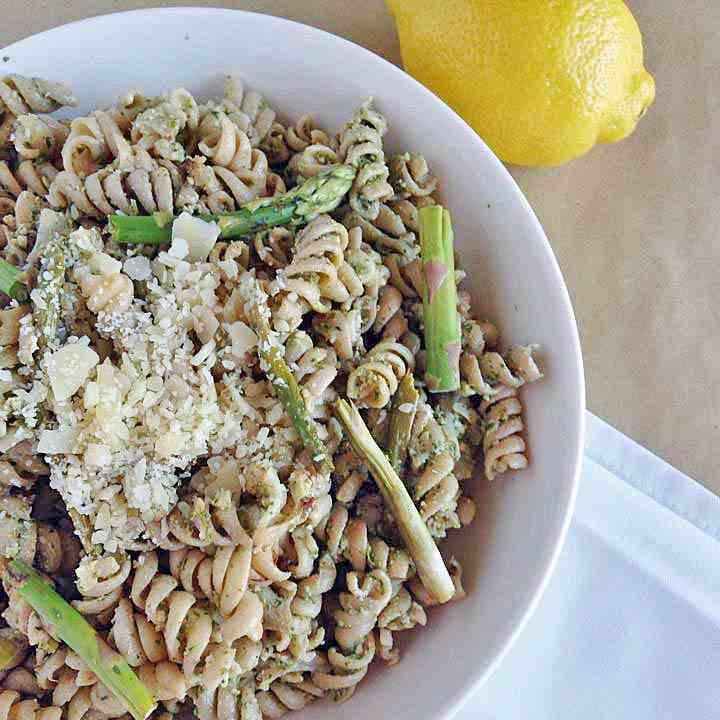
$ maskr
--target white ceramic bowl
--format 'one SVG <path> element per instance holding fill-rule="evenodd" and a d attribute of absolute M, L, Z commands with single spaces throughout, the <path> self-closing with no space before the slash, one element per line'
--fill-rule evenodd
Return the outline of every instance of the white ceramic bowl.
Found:
<path fill-rule="evenodd" d="M 442 102 L 401 70 L 354 44 L 312 28 L 274 17 L 227 10 L 177 8 L 146 10 L 94 18 L 42 33 L 4 49 L 2 71 L 36 75 L 67 82 L 76 93 L 84 110 L 108 104 L 123 91 L 133 87 L 152 95 L 180 85 L 201 96 L 221 92 L 222 74 L 237 71 L 282 113 L 292 118 L 309 111 L 326 127 L 338 130 L 357 104 L 371 94 L 390 121 L 389 150 L 423 151 L 441 183 L 443 200 L 452 212 L 457 246 L 477 308 L 498 322 L 504 341 L 540 343 L 546 379 L 522 392 L 527 414 L 531 469 L 488 486 L 480 477 L 475 484 L 480 511 L 473 527 L 455 535 L 446 546 L 461 559 L 466 571 L 467 600 L 430 612 L 428 628 L 405 637 L 402 663 L 367 679 L 349 704 L 309 709 L 302 716 L 323 714 L 326 718 L 428 720 L 449 716 L 489 674 L 517 635 L 538 600 L 558 556 L 571 516 L 581 458 L 584 423 L 584 387 L 579 340 L 569 297 L 553 253 L 537 219 L 508 172 L 472 130 Z"/>

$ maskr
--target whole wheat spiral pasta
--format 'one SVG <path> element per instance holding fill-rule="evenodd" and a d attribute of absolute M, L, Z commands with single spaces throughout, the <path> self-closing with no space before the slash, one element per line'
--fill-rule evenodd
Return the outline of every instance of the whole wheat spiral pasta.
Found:
<path fill-rule="evenodd" d="M 121 598 L 114 615 L 110 637 L 111 641 L 131 667 L 137 668 L 138 676 L 156 698 L 163 701 L 184 699 L 190 685 L 188 678 L 181 666 L 169 660 L 165 643 L 162 635 L 144 615 L 134 609 L 131 602 L 126 598 Z"/>
<path fill-rule="evenodd" d="M 127 214 L 136 214 L 138 207 L 147 212 L 165 211 L 172 212 L 174 205 L 174 196 L 171 180 L 167 170 L 163 168 L 151 170 L 140 168 L 125 173 L 111 167 L 106 167 L 83 178 L 72 172 L 62 171 L 54 178 L 49 190 L 49 199 L 53 207 L 76 209 L 80 214 L 98 218 L 113 214 L 119 210 Z"/>
<path fill-rule="evenodd" d="M 234 75 L 226 76 L 224 89 L 225 93 L 221 103 L 231 119 L 248 137 L 253 147 L 260 145 L 268 135 L 275 119 L 276 113 L 268 104 L 261 94 L 254 90 L 246 89 L 241 79 Z"/>
<path fill-rule="evenodd" d="M 119 557 L 107 556 L 94 560 L 86 556 L 76 571 L 77 577 L 77 587 L 84 599 L 73 601 L 74 607 L 85 616 L 99 618 L 99 622 L 103 624 L 113 615 L 118 604 L 123 595 L 125 582 L 129 576 L 131 569 L 131 561 L 129 557 Z"/>
<path fill-rule="evenodd" d="M 224 546 L 217 549 L 212 557 L 197 549 L 172 551 L 170 555 L 170 565 L 173 576 L 181 582 L 183 588 L 198 597 L 208 599 L 217 609 L 224 619 L 221 634 L 224 642 L 231 643 L 242 637 L 249 637 L 258 640 L 262 631 L 262 606 L 256 595 L 249 588 L 252 554 L 252 547 Z"/>
<path fill-rule="evenodd" d="M 252 150 L 246 140 L 246 152 L 239 150 L 237 155 L 214 157 L 223 150 L 206 148 L 209 159 L 206 163 L 205 158 L 194 158 L 189 161 L 189 169 L 187 175 L 192 187 L 200 192 L 210 212 L 229 212 L 258 197 L 267 194 L 269 173 L 266 156 L 259 150 Z"/>
<path fill-rule="evenodd" d="M 294 125 L 291 125 L 286 128 L 284 134 L 288 147 L 294 152 L 301 152 L 311 145 L 324 145 L 329 146 L 331 143 L 330 136 L 324 131 L 317 126 L 314 120 L 311 116 L 306 114 L 301 116 Z"/>
<path fill-rule="evenodd" d="M 41 707 L 36 699 L 32 699 L 22 700 L 20 693 L 10 690 L 5 690 L 0 693 L 0 717 L 4 720 L 11 718 L 23 718 L 23 720 L 59 720 L 62 716 L 62 708 L 54 706 L 46 707 Z"/>
<path fill-rule="evenodd" d="M 374 570 L 367 574 L 347 573 L 347 591 L 341 592 L 338 598 L 339 606 L 333 613 L 336 624 L 335 638 L 337 645 L 330 648 L 327 653 L 328 671 L 316 670 L 312 676 L 313 682 L 324 690 L 333 691 L 339 699 L 346 699 L 352 695 L 357 685 L 367 673 L 370 664 L 375 654 L 376 645 L 372 629 L 377 621 L 377 617 L 391 599 L 392 587 L 390 580 L 383 571 Z"/>
<path fill-rule="evenodd" d="M 295 178 L 296 183 L 303 180 L 317 175 L 331 166 L 337 163 L 338 159 L 337 153 L 331 146 L 324 144 L 313 144 L 307 146 L 291 158 L 288 164 L 288 171 Z"/>
<path fill-rule="evenodd" d="M 260 260 L 269 267 L 275 270 L 283 268 L 290 262 L 291 250 L 294 239 L 292 233 L 286 228 L 278 227 L 257 233 L 255 236 L 253 244 L 255 251 Z"/>
<path fill-rule="evenodd" d="M 182 142 L 179 141 L 184 133 L 192 133 L 197 129 L 199 118 L 199 109 L 195 100 L 189 92 L 181 88 L 173 91 L 161 102 L 139 112 L 132 121 L 130 136 L 132 143 L 163 159 L 178 162 L 184 160 L 186 155 Z"/>
<path fill-rule="evenodd" d="M 64 106 L 74 106 L 78 103 L 71 91 L 62 84 L 38 78 L 29 77 L 17 74 L 10 74 L 0 79 L 0 106 L 16 116 L 29 112 L 44 113 L 50 113 Z"/>
<path fill-rule="evenodd" d="M 32 160 L 42 157 L 50 157 L 57 156 L 59 150 L 67 139 L 69 131 L 65 125 L 48 116 L 43 117 L 32 114 L 26 114 L 18 117 L 15 122 L 14 139 L 14 146 L 19 157 Z"/>
<path fill-rule="evenodd" d="M 266 155 L 271 166 L 275 167 L 285 165 L 290 157 L 291 151 L 287 144 L 286 135 L 286 129 L 282 123 L 275 121 L 272 124 L 263 142 L 261 148 Z"/>
<path fill-rule="evenodd" d="M 404 258 L 406 263 L 414 259 L 419 255 L 419 246 L 415 232 L 408 227 L 400 214 L 395 211 L 390 205 L 384 203 L 379 205 L 377 212 L 372 220 L 365 217 L 355 210 L 351 210 L 344 215 L 343 222 L 348 229 L 357 227 L 361 229 L 363 239 L 370 245 L 383 254 L 397 254 Z"/>
<path fill-rule="evenodd" d="M 400 379 L 410 370 L 414 367 L 414 358 L 412 352 L 405 346 L 394 341 L 384 340 L 370 350 L 363 361 L 353 370 L 348 378 L 347 392 L 349 397 L 357 400 L 363 406 L 368 407 L 381 408 L 386 406 L 397 389 Z"/>
<path fill-rule="evenodd" d="M 381 139 L 387 130 L 387 120 L 372 107 L 371 101 L 366 101 L 356 112 L 341 134 L 339 140 L 338 156 L 340 160 L 358 168 L 358 172 L 350 196 L 350 205 L 360 216 L 373 221 L 378 215 L 381 201 L 391 198 L 394 192 L 388 181 L 389 172 L 386 163 Z"/>
<path fill-rule="evenodd" d="M 203 686 L 212 690 L 221 683 L 234 654 L 230 644 L 225 641 L 218 643 L 212 642 L 212 619 L 210 613 L 196 604 L 196 599 L 193 594 L 183 590 L 176 590 L 177 582 L 172 576 L 159 573 L 156 553 L 142 554 L 134 570 L 130 592 L 133 603 L 158 632 L 162 632 L 162 638 L 169 661 L 180 664 L 184 677 L 194 676 L 196 671 Z M 113 634 L 117 644 L 119 631 L 113 628 Z"/>
<path fill-rule="evenodd" d="M 71 122 L 69 135 L 62 147 L 61 153 L 63 169 L 83 177 L 97 171 L 100 167 L 116 158 L 122 167 L 132 161 L 132 151 L 130 142 L 124 135 L 113 118 L 105 111 L 97 111 L 91 115 L 75 119 Z"/>
<path fill-rule="evenodd" d="M 422 154 L 406 154 L 393 156 L 388 162 L 390 173 L 390 180 L 397 198 L 418 197 L 425 197 L 434 192 L 437 186 L 437 179 L 430 174 L 427 162 Z"/>
<path fill-rule="evenodd" d="M 211 545 L 225 545 L 246 544 L 250 543 L 250 537 L 241 522 L 237 511 L 226 497 L 206 499 L 198 496 L 187 498 L 183 506 L 174 508 L 167 520 L 168 536 L 160 544 L 169 549 L 180 549 L 184 546 L 201 548 Z"/>
<path fill-rule="evenodd" d="M 331 308 L 327 301 L 344 302 L 350 298 L 352 293 L 361 291 L 362 285 L 353 270 L 344 260 L 343 253 L 348 243 L 347 229 L 327 216 L 320 216 L 307 225 L 296 237 L 293 259 L 282 271 L 283 283 L 289 293 L 293 293 L 304 301 L 314 312 L 323 312 Z"/>
<path fill-rule="evenodd" d="M 266 715 L 264 709 L 261 713 L 261 707 L 258 701 L 260 694 L 256 694 L 252 682 L 244 682 L 235 691 L 227 688 L 219 688 L 215 693 L 199 690 L 194 692 L 193 697 L 198 718 L 202 720 L 226 720 L 230 718 L 237 718 L 241 720 L 259 720 Z"/>
<path fill-rule="evenodd" d="M 16 168 L 11 168 L 6 161 L 0 161 L 0 187 L 16 197 L 20 195 L 23 190 L 30 190 L 40 196 L 45 196 L 52 181 L 58 175 L 58 170 L 48 162 L 24 160 L 17 163 Z"/>

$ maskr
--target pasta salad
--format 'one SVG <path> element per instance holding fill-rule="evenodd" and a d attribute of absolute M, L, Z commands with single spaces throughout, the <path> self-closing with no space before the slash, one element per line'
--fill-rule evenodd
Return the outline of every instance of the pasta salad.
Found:
<path fill-rule="evenodd" d="M 0 701 L 8 711 L 42 713 L 43 720 L 160 716 L 190 709 L 202 720 L 275 718 L 321 697 L 346 700 L 377 658 L 390 666 L 399 660 L 397 634 L 427 623 L 430 606 L 464 597 L 460 563 L 441 560 L 436 543 L 475 518 L 472 483 L 527 466 L 520 387 L 541 378 L 532 344 L 503 347 L 495 324 L 475 316 L 455 263 L 450 215 L 434 198 L 439 182 L 418 152 L 389 155 L 382 146 L 388 123 L 370 99 L 360 104 L 337 135 L 319 127 L 309 114 L 285 124 L 260 94 L 228 76 L 223 96 L 202 103 L 182 87 L 153 98 L 131 90 L 110 106 L 73 119 L 56 119 L 54 111 L 77 104 L 70 90 L 57 83 L 11 74 L 0 81 L 0 423 L 1 558 Z M 104 652 L 88 650 L 88 637 Z"/>

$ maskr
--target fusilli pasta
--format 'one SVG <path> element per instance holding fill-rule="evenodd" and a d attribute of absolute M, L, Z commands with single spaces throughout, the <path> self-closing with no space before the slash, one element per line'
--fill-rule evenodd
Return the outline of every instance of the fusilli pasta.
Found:
<path fill-rule="evenodd" d="M 382 138 L 387 130 L 387 123 L 384 117 L 373 108 L 369 99 L 358 109 L 339 137 L 338 160 L 345 162 L 359 169 L 350 196 L 350 205 L 360 216 L 368 220 L 374 220 L 378 216 L 381 201 L 391 198 L 394 192 L 388 181 L 389 171 L 386 164 L 382 144 Z"/>
<path fill-rule="evenodd" d="M 125 172 L 106 166 L 84 178 L 71 171 L 61 171 L 53 179 L 48 192 L 49 201 L 54 208 L 61 209 L 70 208 L 75 214 L 98 218 L 113 214 L 118 210 L 128 214 L 136 214 L 139 208 L 148 213 L 159 212 L 172 212 L 174 208 L 174 193 L 170 174 L 166 168 L 160 167 L 151 170 L 141 167 Z"/>
<path fill-rule="evenodd" d="M 18 156 L 24 159 L 35 160 L 42 157 L 51 157 L 56 156 L 68 137 L 68 127 L 50 117 L 42 117 L 32 114 L 26 114 L 18 117 L 15 122 L 14 139 L 14 145 Z"/>
<path fill-rule="evenodd" d="M 74 106 L 78 103 L 70 90 L 59 83 L 53 82 L 38 78 L 27 77 L 19 74 L 10 74 L 0 80 L 0 106 L 16 116 L 29 112 L 44 113 L 50 113 L 64 106 Z"/>
<path fill-rule="evenodd" d="M 62 708 L 54 706 L 44 707 L 40 706 L 37 700 L 33 698 L 22 700 L 20 693 L 10 690 L 4 690 L 0 692 L 0 717 L 3 720 L 12 720 L 16 718 L 24 720 L 60 720 L 62 716 Z"/>
<path fill-rule="evenodd" d="M 221 683 L 228 670 L 234 654 L 228 643 L 219 644 L 212 641 L 213 620 L 210 613 L 197 604 L 195 596 L 187 591 L 177 590 L 177 581 L 170 575 L 158 573 L 158 560 L 155 552 L 141 554 L 135 566 L 130 591 L 132 602 L 144 615 L 156 631 L 161 632 L 168 660 L 181 665 L 184 677 L 194 677 L 197 668 L 203 687 L 214 689 Z M 119 629 L 113 627 L 113 636 L 118 643 Z"/>
<path fill-rule="evenodd" d="M 383 340 L 369 350 L 362 362 L 349 374 L 347 386 L 347 393 L 349 397 L 358 401 L 361 407 L 383 408 L 387 405 L 397 389 L 399 382 L 406 373 L 414 368 L 414 357 L 409 348 L 397 342 L 387 340 Z"/>
<path fill-rule="evenodd" d="M 106 625 L 114 613 L 117 606 L 124 593 L 124 584 L 129 576 L 131 569 L 131 561 L 129 557 L 119 557 L 107 556 L 97 559 L 93 559 L 89 556 L 84 556 L 76 572 L 77 576 L 77 588 L 84 599 L 73 601 L 73 606 L 84 615 L 95 618 L 97 623 L 101 625 Z"/>
<path fill-rule="evenodd" d="M 424 155 L 404 153 L 406 154 L 392 156 L 388 162 L 390 173 L 390 181 L 393 187 L 396 198 L 419 197 L 425 197 L 434 192 L 437 186 L 437 180 L 430 174 L 427 162 Z"/>

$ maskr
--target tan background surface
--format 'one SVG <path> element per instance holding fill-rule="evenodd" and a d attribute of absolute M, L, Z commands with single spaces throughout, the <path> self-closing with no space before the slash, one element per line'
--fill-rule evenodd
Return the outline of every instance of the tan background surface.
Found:
<path fill-rule="evenodd" d="M 720 340 L 720 123 L 720 4 L 715 0 L 629 0 L 644 34 L 648 69 L 657 77 L 658 100 L 632 137 L 620 145 L 603 147 L 564 167 L 545 170 L 513 169 L 513 173 L 529 198 L 549 236 L 566 277 L 574 302 L 583 343 L 590 409 L 679 468 L 720 493 L 720 475 L 716 472 L 714 448 L 720 441 L 720 385 L 717 381 Z M 381 0 L 237 0 L 233 2 L 144 2 L 137 0 L 0 0 L 0 46 L 53 26 L 95 14 L 158 5 L 219 5 L 271 13 L 307 23 L 346 37 L 400 64 L 399 47 L 392 21 Z"/>

